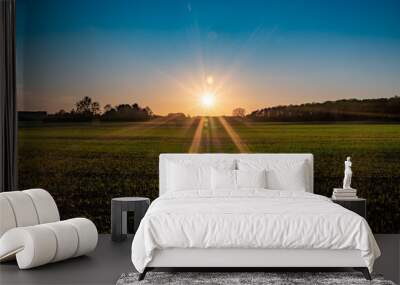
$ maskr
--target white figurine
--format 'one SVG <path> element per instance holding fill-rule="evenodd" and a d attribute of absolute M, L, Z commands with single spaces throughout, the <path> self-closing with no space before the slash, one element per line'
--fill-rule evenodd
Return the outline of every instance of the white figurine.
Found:
<path fill-rule="evenodd" d="M 351 167 L 352 167 L 351 157 L 347 157 L 347 158 L 344 164 L 345 164 L 344 178 L 343 183 L 343 189 L 352 189 L 351 187 L 352 171 Z"/>

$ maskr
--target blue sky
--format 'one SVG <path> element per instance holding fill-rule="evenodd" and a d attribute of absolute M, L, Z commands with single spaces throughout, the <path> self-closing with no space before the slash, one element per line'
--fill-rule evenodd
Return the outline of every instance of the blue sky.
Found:
<path fill-rule="evenodd" d="M 241 106 L 250 111 L 267 106 L 349 98 L 389 97 L 400 93 L 400 1 L 305 1 L 203 1 L 47 0 L 17 0 L 17 40 L 19 109 L 56 111 L 60 109 L 70 110 L 79 98 L 88 95 L 102 104 L 135 103 L 150 106 L 156 113 L 181 112 L 193 114 L 229 114 L 234 107 Z M 207 91 L 214 92 L 216 99 L 215 107 L 206 110 L 199 104 L 202 94 Z M 205 79 L 213 76 L 214 84 L 208 86 Z"/>

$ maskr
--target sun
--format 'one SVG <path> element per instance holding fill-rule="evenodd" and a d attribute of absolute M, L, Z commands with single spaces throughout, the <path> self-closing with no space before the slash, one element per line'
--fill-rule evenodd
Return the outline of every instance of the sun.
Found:
<path fill-rule="evenodd" d="M 201 97 L 201 102 L 204 107 L 210 108 L 214 106 L 215 104 L 215 94 L 210 92 L 205 92 Z"/>

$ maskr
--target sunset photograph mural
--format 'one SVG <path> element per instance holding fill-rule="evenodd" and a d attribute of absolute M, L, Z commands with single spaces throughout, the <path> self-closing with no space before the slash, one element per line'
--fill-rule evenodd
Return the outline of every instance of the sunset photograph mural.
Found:
<path fill-rule="evenodd" d="M 400 192 L 400 4 L 396 1 L 222 1 L 189 1 L 17 0 L 17 80 L 19 143 L 19 188 L 37 186 L 48 190 L 56 200 L 64 219 L 82 214 L 94 221 L 100 232 L 110 232 L 110 200 L 117 196 L 145 196 L 154 199 L 158 196 L 158 158 L 160 153 L 313 153 L 315 194 L 330 196 L 333 188 L 341 185 L 343 178 L 343 161 L 350 155 L 353 162 L 353 184 L 360 196 L 368 199 L 368 222 L 375 233 L 400 233 L 400 216 L 397 203 Z"/>

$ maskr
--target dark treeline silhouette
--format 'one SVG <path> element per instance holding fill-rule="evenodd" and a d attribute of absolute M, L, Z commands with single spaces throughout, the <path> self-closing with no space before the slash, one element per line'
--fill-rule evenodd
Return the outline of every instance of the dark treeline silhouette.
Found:
<path fill-rule="evenodd" d="M 190 116 L 187 116 L 183 113 L 180 112 L 176 113 L 170 113 L 166 116 L 167 118 L 179 121 L 180 120 L 184 120 L 188 118 L 190 118 Z"/>
<path fill-rule="evenodd" d="M 282 122 L 305 121 L 400 121 L 400 97 L 396 96 L 390 98 L 368 99 L 361 100 L 355 99 L 348 99 L 333 101 L 328 101 L 321 103 L 311 103 L 296 105 L 279 106 L 266 108 L 254 111 L 245 117 L 254 121 L 284 121 Z"/>
<path fill-rule="evenodd" d="M 108 105 L 105 106 L 105 111 L 100 117 L 100 121 L 145 121 L 149 120 L 153 117 L 153 113 L 149 107 L 142 108 L 136 103 L 132 105 L 126 104 L 122 104 L 118 105 L 114 108 Z"/>
<path fill-rule="evenodd" d="M 239 108 L 235 108 L 232 112 L 232 116 L 235 117 L 244 118 L 246 114 L 246 112 L 244 108 L 238 107 Z"/>
<path fill-rule="evenodd" d="M 368 99 L 346 99 L 334 101 L 328 101 L 321 103 L 310 103 L 298 105 L 275 106 L 254 111 L 247 115 L 246 118 L 255 121 L 287 122 L 328 121 L 400 121 L 400 97 L 396 96 L 390 98 Z M 131 105 L 127 104 L 120 104 L 113 107 L 109 104 L 105 105 L 102 113 L 99 103 L 86 96 L 75 104 L 75 107 L 69 112 L 62 110 L 53 114 L 47 114 L 47 112 L 18 112 L 18 117 L 19 121 L 69 122 L 89 122 L 94 120 L 105 121 L 145 121 L 156 118 L 161 116 L 155 115 L 149 107 L 142 108 L 139 104 L 135 103 Z M 177 120 L 184 120 L 189 117 L 182 113 L 170 113 L 165 117 Z M 236 108 L 232 115 L 235 117 L 244 117 L 246 111 L 241 108 Z"/>
<path fill-rule="evenodd" d="M 69 112 L 62 110 L 54 114 L 50 114 L 41 119 L 45 122 L 89 122 L 94 120 L 107 121 L 146 121 L 151 119 L 155 116 L 149 107 L 142 108 L 136 103 L 131 105 L 127 104 L 121 104 L 114 107 L 108 104 L 103 109 L 103 113 L 101 113 L 100 104 L 87 96 L 75 103 L 75 107 Z"/>
<path fill-rule="evenodd" d="M 18 112 L 18 121 L 43 121 L 47 116 L 47 112 L 45 111 L 24 111 L 22 112 Z"/>

